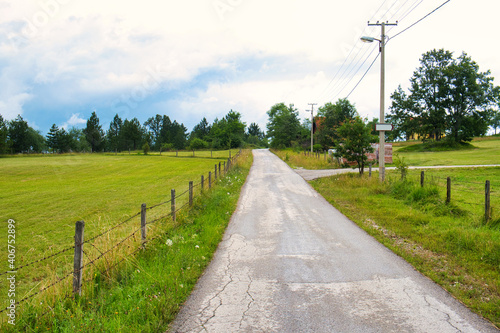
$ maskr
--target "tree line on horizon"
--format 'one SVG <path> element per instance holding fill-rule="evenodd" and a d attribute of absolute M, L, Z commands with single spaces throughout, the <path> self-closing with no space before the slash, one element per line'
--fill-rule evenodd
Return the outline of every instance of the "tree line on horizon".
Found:
<path fill-rule="evenodd" d="M 137 118 L 123 120 L 116 114 L 108 130 L 104 131 L 95 112 L 90 116 L 84 129 L 71 128 L 67 131 L 53 124 L 46 137 L 30 127 L 20 115 L 15 120 L 5 121 L 0 114 L 0 153 L 40 152 L 50 150 L 54 152 L 91 152 L 137 150 L 147 145 L 148 149 L 156 151 L 175 149 L 224 149 L 248 146 L 261 147 L 307 149 L 310 144 L 311 125 L 314 129 L 315 150 L 324 150 L 340 146 L 344 139 L 340 135 L 349 131 L 339 129 L 345 124 L 357 125 L 360 131 L 376 135 L 374 128 L 379 119 L 361 119 L 354 105 L 346 99 L 340 99 L 334 103 L 327 103 L 320 107 L 314 121 L 306 119 L 301 122 L 298 111 L 293 104 L 277 103 L 268 112 L 267 135 L 255 122 L 246 127 L 239 112 L 231 110 L 221 119 L 216 118 L 210 125 L 205 117 L 189 133 L 184 124 L 173 121 L 166 115 L 156 115 L 141 124 Z M 455 59 L 452 52 L 434 49 L 423 54 L 420 63 L 410 80 L 410 87 L 407 94 L 400 86 L 391 96 L 392 103 L 386 116 L 387 122 L 394 125 L 394 130 L 385 134 L 388 141 L 405 140 L 417 137 L 422 141 L 431 140 L 441 141 L 444 137 L 448 142 L 457 143 L 470 142 L 474 136 L 484 136 L 490 127 L 496 131 L 500 126 L 500 87 L 494 85 L 490 71 L 480 72 L 479 67 L 465 52 Z"/>
<path fill-rule="evenodd" d="M 116 114 L 109 126 L 108 130 L 104 131 L 95 111 L 91 114 L 84 129 L 72 128 L 67 131 L 54 123 L 45 137 L 38 131 L 29 126 L 20 114 L 15 120 L 5 121 L 0 114 L 0 154 L 34 152 L 51 152 L 55 153 L 76 152 L 111 152 L 144 149 L 158 151 L 191 149 L 189 150 L 210 149 L 226 149 L 242 147 L 249 145 L 256 147 L 267 147 L 267 140 L 265 134 L 256 123 L 252 123 L 248 126 L 242 121 L 240 112 L 231 110 L 221 119 L 216 118 L 210 125 L 205 117 L 189 132 L 185 125 L 171 120 L 169 116 L 157 114 L 141 124 L 137 118 L 122 120 L 120 116 Z"/>

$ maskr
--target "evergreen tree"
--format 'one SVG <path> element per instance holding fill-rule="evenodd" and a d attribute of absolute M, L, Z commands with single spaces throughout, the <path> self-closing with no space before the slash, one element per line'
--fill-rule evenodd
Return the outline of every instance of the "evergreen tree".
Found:
<path fill-rule="evenodd" d="M 94 111 L 91 115 L 87 122 L 86 127 L 84 131 L 87 140 L 91 148 L 91 151 L 94 152 L 100 151 L 103 149 L 104 141 L 104 133 L 100 124 L 99 123 L 99 119 Z"/>
<path fill-rule="evenodd" d="M 20 114 L 18 117 L 10 122 L 8 128 L 8 134 L 10 145 L 14 153 L 26 152 L 29 151 L 30 147 L 29 127 L 26 121 L 22 117 Z"/>
<path fill-rule="evenodd" d="M 0 117 L 0 154 L 3 154 L 8 153 L 8 147 L 9 149 L 8 142 L 8 129 L 7 124 L 1 114 Z"/>
<path fill-rule="evenodd" d="M 120 118 L 117 113 L 114 117 L 106 134 L 107 141 L 108 145 L 108 149 L 111 151 L 116 151 L 121 150 L 124 148 L 121 131 L 123 123 L 121 118 Z"/>
<path fill-rule="evenodd" d="M 46 136 L 46 141 L 48 148 L 51 148 L 53 153 L 57 151 L 58 143 L 58 138 L 59 128 L 55 125 L 57 124 L 53 124 L 48 133 Z"/>

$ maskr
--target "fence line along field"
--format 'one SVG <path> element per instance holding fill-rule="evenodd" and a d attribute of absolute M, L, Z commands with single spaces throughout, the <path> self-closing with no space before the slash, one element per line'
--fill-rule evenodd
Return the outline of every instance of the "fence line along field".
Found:
<path fill-rule="evenodd" d="M 149 207 L 170 200 L 171 189 L 176 189 L 180 193 L 188 189 L 189 181 L 200 182 L 200 176 L 204 175 L 208 180 L 208 171 L 214 173 L 214 165 L 227 160 L 230 155 L 236 155 L 236 150 L 232 152 L 226 151 L 199 153 L 200 158 L 177 158 L 169 156 L 128 154 L 120 155 L 87 154 L 83 155 L 59 155 L 4 158 L 0 159 L 0 183 L 2 204 L 0 208 L 0 234 L 5 236 L 5 245 L 9 219 L 15 221 L 16 229 L 16 268 L 53 255 L 74 245 L 75 221 L 85 220 L 85 238 L 89 239 L 114 226 L 121 222 L 126 221 L 123 225 L 102 237 L 84 254 L 93 257 L 106 250 L 118 240 L 134 232 L 140 225 L 140 219 L 128 219 L 140 212 L 142 203 L 146 203 Z M 52 283 L 66 273 L 68 266 L 72 264 L 73 253 L 70 249 L 54 258 L 20 271 L 17 277 L 18 285 L 16 292 L 18 300 Z M 170 204 L 148 211 L 148 220 L 167 215 L 170 211 Z M 1 272 L 8 271 L 7 252 L 2 249 Z M 1 295 L 7 295 L 6 284 L 1 283 L 0 288 Z M 180 208 L 189 198 L 185 195 L 177 204 Z M 155 224 L 148 228 L 157 228 Z"/>

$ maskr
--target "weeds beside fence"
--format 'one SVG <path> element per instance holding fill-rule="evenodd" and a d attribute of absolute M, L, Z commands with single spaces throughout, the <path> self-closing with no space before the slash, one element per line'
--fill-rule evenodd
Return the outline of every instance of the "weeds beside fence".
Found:
<path fill-rule="evenodd" d="M 493 191 L 490 180 L 478 181 L 465 180 L 461 178 L 451 175 L 445 177 L 437 175 L 431 171 L 420 171 L 418 176 L 412 179 L 407 176 L 407 171 L 401 170 L 401 181 L 414 184 L 415 197 L 419 191 L 424 195 L 425 189 L 434 190 L 433 198 L 442 202 L 458 213 L 463 213 L 468 212 L 476 216 L 481 216 L 485 225 L 492 224 L 498 224 L 498 217 L 496 222 L 493 215 L 493 205 L 499 205 L 500 203 L 495 199 L 492 206 L 492 197 L 497 198 L 497 192 Z M 394 184 L 398 182 L 397 176 L 387 180 Z"/>
<path fill-rule="evenodd" d="M 45 295 L 41 304 L 45 301 L 48 310 L 43 315 L 50 312 L 55 301 L 63 302 L 81 293 L 82 284 L 94 280 L 96 276 L 103 277 L 109 276 L 111 270 L 138 252 L 146 249 L 148 243 L 162 236 L 161 232 L 165 224 L 169 224 L 175 227 L 178 214 L 185 208 L 193 205 L 194 199 L 210 188 L 229 171 L 240 154 L 241 150 L 236 155 L 214 165 L 214 169 L 208 173 L 208 177 L 202 174 L 198 182 L 190 181 L 186 190 L 179 194 L 172 188 L 169 200 L 148 207 L 146 203 L 139 205 L 140 211 L 109 228 L 90 238 L 85 240 L 85 221 L 76 221 L 75 228 L 75 240 L 74 245 L 65 247 L 57 252 L 31 262 L 1 273 L 0 276 L 7 275 L 16 275 L 20 272 L 31 270 L 41 270 L 45 269 L 52 273 L 47 276 L 34 277 L 32 281 L 25 281 L 33 284 L 30 290 L 12 304 L 0 310 L 0 313 L 8 312 L 24 303 L 34 306 L 36 299 L 36 305 L 40 300 L 40 295 Z"/>

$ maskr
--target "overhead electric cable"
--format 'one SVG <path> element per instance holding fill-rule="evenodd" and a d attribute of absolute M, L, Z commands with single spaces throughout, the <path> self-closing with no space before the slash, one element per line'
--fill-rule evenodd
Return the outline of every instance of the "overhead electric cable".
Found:
<path fill-rule="evenodd" d="M 448 0 L 446 1 L 438 7 L 417 21 L 412 24 L 408 27 L 398 33 L 391 38 L 392 39 L 393 39 L 398 36 L 405 32 L 414 26 L 419 23 L 432 14 L 438 10 L 451 1 L 452 0 Z"/>
<path fill-rule="evenodd" d="M 364 78 L 368 72 L 372 67 L 373 65 L 380 55 L 380 53 L 379 52 L 372 62 L 363 75 L 354 87 L 349 93 L 346 97 L 346 100 L 351 95 L 361 82 Z"/>

